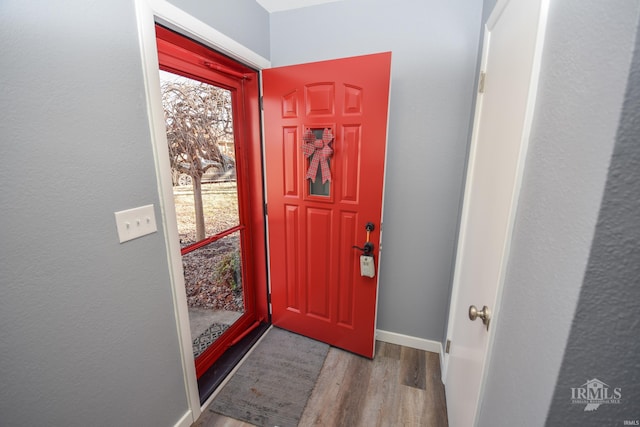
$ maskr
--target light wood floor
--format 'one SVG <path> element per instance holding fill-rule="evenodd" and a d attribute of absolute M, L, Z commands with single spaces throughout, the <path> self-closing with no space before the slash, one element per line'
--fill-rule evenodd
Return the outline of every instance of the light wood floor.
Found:
<path fill-rule="evenodd" d="M 377 426 L 448 426 L 444 388 L 441 380 L 440 363 L 438 354 L 377 341 L 376 355 L 373 361 L 332 347 L 328 354 L 312 394 L 303 413 L 299 426 L 328 426 L 332 427 Z M 192 427 L 250 427 L 254 425 L 216 414 L 206 409 Z"/>

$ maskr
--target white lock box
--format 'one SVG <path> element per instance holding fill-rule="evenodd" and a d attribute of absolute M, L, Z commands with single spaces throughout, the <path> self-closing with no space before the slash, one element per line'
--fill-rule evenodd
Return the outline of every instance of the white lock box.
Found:
<path fill-rule="evenodd" d="M 375 275 L 375 270 L 374 257 L 367 255 L 360 255 L 360 262 L 361 276 L 373 278 Z"/>

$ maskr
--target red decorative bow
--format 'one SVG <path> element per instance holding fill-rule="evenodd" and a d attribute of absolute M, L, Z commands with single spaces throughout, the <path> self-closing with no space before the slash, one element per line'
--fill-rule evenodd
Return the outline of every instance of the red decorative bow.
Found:
<path fill-rule="evenodd" d="M 333 150 L 329 145 L 333 139 L 333 135 L 329 129 L 324 129 L 322 139 L 316 139 L 313 133 L 310 129 L 307 129 L 304 134 L 303 139 L 303 153 L 307 158 L 311 158 L 311 162 L 306 175 L 306 179 L 310 179 L 315 182 L 317 173 L 318 165 L 321 165 L 322 179 L 323 184 L 327 181 L 331 181 L 331 174 L 329 165 L 327 161 L 333 154 Z"/>

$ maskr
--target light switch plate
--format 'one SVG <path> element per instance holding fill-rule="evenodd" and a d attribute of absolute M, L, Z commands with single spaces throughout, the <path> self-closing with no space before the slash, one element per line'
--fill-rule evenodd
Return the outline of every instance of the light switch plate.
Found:
<path fill-rule="evenodd" d="M 115 216 L 118 234 L 121 243 L 149 234 L 156 232 L 157 228 L 155 217 L 153 204 L 148 205 L 126 210 L 115 212 Z"/>

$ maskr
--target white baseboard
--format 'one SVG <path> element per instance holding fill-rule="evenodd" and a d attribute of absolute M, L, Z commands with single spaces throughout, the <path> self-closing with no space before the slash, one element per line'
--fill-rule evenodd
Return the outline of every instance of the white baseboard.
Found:
<path fill-rule="evenodd" d="M 406 335 L 382 330 L 377 329 L 376 332 L 376 339 L 380 341 L 404 346 L 436 353 L 442 358 L 442 345 L 440 342 Z"/>
<path fill-rule="evenodd" d="M 192 415 L 192 411 L 188 410 L 183 416 L 175 425 L 174 427 L 189 427 L 192 425 L 194 421 Z"/>

